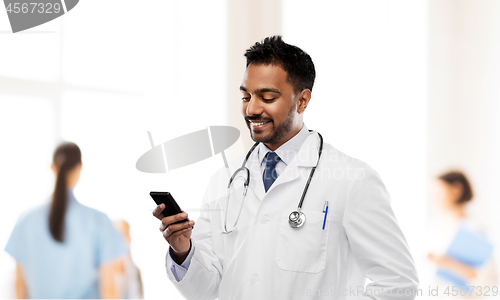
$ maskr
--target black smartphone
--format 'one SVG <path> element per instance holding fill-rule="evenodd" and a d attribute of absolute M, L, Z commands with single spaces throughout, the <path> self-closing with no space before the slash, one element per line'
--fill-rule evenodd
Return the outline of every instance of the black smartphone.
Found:
<path fill-rule="evenodd" d="M 150 192 L 150 195 L 156 203 L 158 206 L 162 203 L 166 204 L 165 205 L 165 209 L 162 212 L 164 216 L 170 216 L 178 214 L 182 212 L 183 212 L 173 197 L 169 192 Z M 172 224 L 176 224 L 189 221 L 188 217 L 186 219 L 178 221 Z"/>

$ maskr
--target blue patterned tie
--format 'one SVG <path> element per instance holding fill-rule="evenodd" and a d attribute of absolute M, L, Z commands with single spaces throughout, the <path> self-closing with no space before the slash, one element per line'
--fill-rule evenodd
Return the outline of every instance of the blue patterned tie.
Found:
<path fill-rule="evenodd" d="M 277 177 L 276 168 L 276 164 L 280 161 L 280 157 L 274 152 L 268 152 L 266 156 L 266 165 L 265 169 L 263 173 L 263 180 L 265 191 L 267 192 L 268 190 L 272 185 L 278 176 Z"/>

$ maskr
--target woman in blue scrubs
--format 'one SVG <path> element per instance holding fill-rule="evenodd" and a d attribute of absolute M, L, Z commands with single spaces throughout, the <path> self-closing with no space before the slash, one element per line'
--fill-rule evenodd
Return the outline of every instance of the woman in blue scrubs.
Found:
<path fill-rule="evenodd" d="M 10 237 L 5 250 L 15 258 L 17 264 L 16 275 L 16 293 L 18 298 L 117 298 L 117 293 L 114 284 L 114 276 L 117 266 L 128 252 L 123 239 L 113 226 L 106 214 L 83 205 L 76 200 L 72 191 L 78 182 L 82 166 L 80 147 L 73 143 L 63 143 L 54 151 L 52 169 L 56 175 L 55 189 L 50 201 L 27 211 L 20 216 Z"/>

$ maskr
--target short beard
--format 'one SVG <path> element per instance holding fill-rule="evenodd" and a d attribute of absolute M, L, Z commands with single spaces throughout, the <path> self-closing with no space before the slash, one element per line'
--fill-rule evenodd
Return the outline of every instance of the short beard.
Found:
<path fill-rule="evenodd" d="M 273 131 L 270 136 L 265 136 L 259 139 L 256 139 L 253 134 L 249 124 L 247 122 L 247 127 L 249 127 L 250 131 L 251 138 L 256 142 L 260 142 L 265 144 L 274 143 L 278 142 L 279 141 L 284 137 L 292 130 L 294 118 L 294 112 L 296 108 L 296 103 L 294 103 L 290 110 L 284 123 L 282 124 Z M 274 126 L 274 120 L 273 122 L 273 128 Z"/>

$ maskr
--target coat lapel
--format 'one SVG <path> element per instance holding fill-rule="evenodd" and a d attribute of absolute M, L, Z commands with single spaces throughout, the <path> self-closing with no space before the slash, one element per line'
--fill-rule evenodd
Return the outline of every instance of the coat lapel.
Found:
<path fill-rule="evenodd" d="M 299 168 L 304 167 L 311 168 L 315 166 L 318 158 L 319 138 L 316 132 L 312 132 L 306 140 L 301 147 L 299 151 L 292 160 L 286 167 L 270 188 L 268 191 L 268 193 L 278 186 L 295 180 L 299 177 Z M 262 178 L 260 178 L 260 184 L 262 188 L 263 197 L 258 196 L 261 200 L 266 194 L 263 185 Z M 259 173 L 260 175 L 260 169 L 258 169 Z"/>

